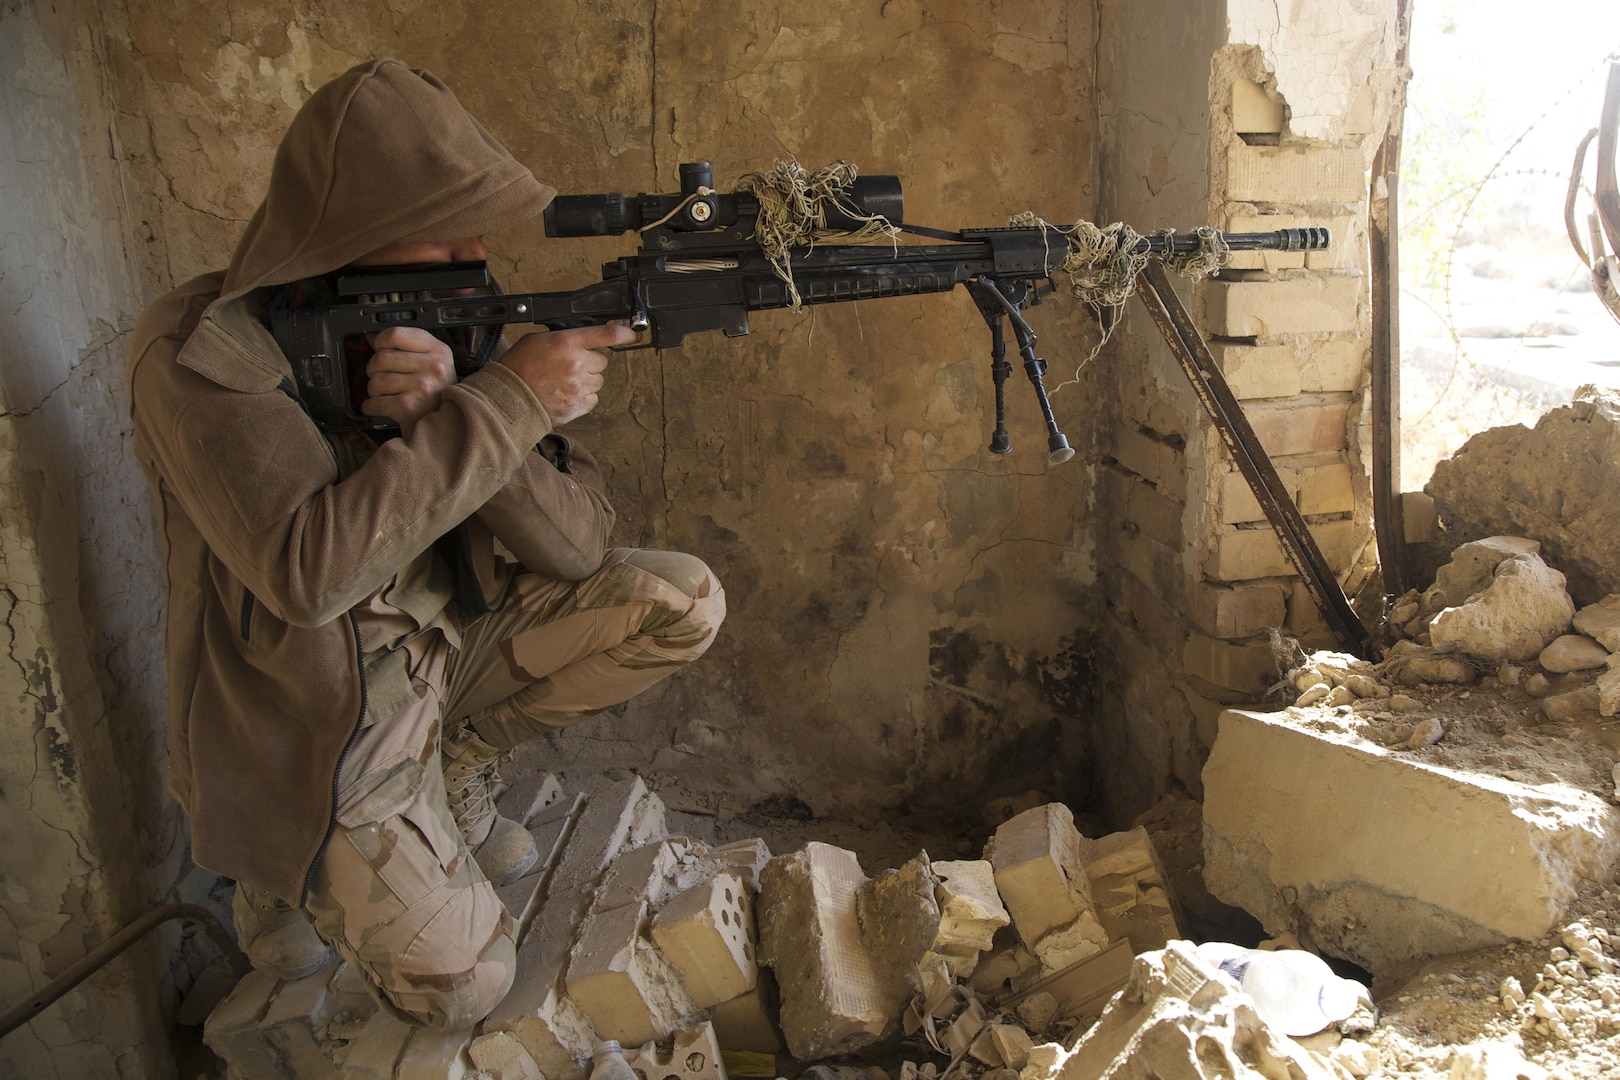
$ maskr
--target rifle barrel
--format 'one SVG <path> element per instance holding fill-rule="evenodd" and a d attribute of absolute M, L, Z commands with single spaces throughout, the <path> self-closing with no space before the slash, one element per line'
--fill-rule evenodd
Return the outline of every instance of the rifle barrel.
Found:
<path fill-rule="evenodd" d="M 1226 233 L 1221 236 L 1230 251 L 1276 250 L 1288 252 L 1295 251 L 1325 250 L 1332 245 L 1331 230 L 1325 227 L 1302 227 L 1255 233 Z M 1167 238 L 1157 235 L 1142 238 L 1135 249 L 1137 254 L 1192 254 L 1200 250 L 1201 240 L 1195 233 L 1176 233 Z"/>

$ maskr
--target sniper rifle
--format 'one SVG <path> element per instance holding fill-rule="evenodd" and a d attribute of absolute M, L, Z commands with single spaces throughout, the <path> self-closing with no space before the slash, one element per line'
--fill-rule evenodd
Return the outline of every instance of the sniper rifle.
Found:
<path fill-rule="evenodd" d="M 642 235 L 640 251 L 604 264 L 601 281 L 568 292 L 494 294 L 484 262 L 344 270 L 333 275 L 335 302 L 303 307 L 271 306 L 271 331 L 290 361 L 301 401 L 323 431 L 398 431 L 392 420 L 364 415 L 355 408 L 364 384 L 345 360 L 344 339 L 400 325 L 419 327 L 444 337 L 465 328 L 526 322 L 554 330 L 623 321 L 644 336 L 644 343 L 626 348 L 675 348 L 691 333 L 719 330 L 731 338 L 748 333 L 751 311 L 967 289 L 991 332 L 991 370 L 996 393 L 996 427 L 989 449 L 997 454 L 1011 451 L 1004 415 L 1004 385 L 1012 367 L 1006 358 L 1005 325 L 1010 324 L 1047 426 L 1049 459 L 1054 465 L 1074 456 L 1052 413 L 1043 382 L 1046 363 L 1035 351 L 1036 337 L 1022 313 L 1056 290 L 1053 276 L 1071 251 L 1065 232 L 1041 224 L 940 231 L 905 224 L 900 180 L 894 175 L 858 176 L 824 202 L 824 229 L 854 232 L 875 225 L 890 238 L 900 231 L 943 242 L 934 244 L 877 244 L 795 243 L 773 260 L 756 237 L 762 201 L 752 193 L 715 193 L 708 162 L 681 164 L 678 194 L 601 194 L 558 196 L 544 212 L 545 231 L 552 237 L 615 236 L 634 229 Z M 1214 235 L 1230 251 L 1324 249 L 1332 240 L 1326 228 L 1292 228 L 1272 232 Z M 1196 254 L 1209 237 L 1168 232 L 1133 239 L 1123 255 L 1169 257 Z M 496 334 L 489 335 L 481 355 L 458 357 L 458 374 L 467 375 L 489 358 Z"/>

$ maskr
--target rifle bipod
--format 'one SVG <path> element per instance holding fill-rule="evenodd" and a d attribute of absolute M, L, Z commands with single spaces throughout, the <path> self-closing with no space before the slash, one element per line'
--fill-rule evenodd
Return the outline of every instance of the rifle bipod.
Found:
<path fill-rule="evenodd" d="M 990 329 L 992 341 L 991 370 L 995 393 L 995 427 L 989 447 L 992 453 L 1007 454 L 1012 449 L 1005 423 L 1004 387 L 1012 366 L 1007 363 L 1003 319 L 1012 324 L 1027 375 L 1032 383 L 1048 431 L 1049 465 L 1061 464 L 1074 457 L 1074 451 L 1058 426 L 1042 379 L 1048 364 L 1034 352 L 1036 336 L 1021 314 L 1021 308 L 1040 301 L 1042 294 L 1033 282 L 1025 280 L 1008 281 L 981 275 L 966 282 L 966 286 Z"/>

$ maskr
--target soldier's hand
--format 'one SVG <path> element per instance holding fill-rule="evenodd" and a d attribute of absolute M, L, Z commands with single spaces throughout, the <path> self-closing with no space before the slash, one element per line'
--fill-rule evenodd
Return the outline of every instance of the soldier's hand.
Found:
<path fill-rule="evenodd" d="M 597 326 L 530 334 L 520 339 L 497 361 L 509 367 L 527 383 L 547 412 L 556 427 L 591 411 L 597 404 L 608 359 L 601 349 L 633 342 L 637 335 L 626 327 L 614 325 Z"/>
<path fill-rule="evenodd" d="M 440 407 L 444 390 L 457 381 L 451 348 L 425 330 L 414 327 L 390 327 L 369 336 L 375 351 L 366 366 L 368 397 L 358 406 L 365 415 L 387 417 L 400 425 L 403 434 L 409 435 L 417 420 Z"/>

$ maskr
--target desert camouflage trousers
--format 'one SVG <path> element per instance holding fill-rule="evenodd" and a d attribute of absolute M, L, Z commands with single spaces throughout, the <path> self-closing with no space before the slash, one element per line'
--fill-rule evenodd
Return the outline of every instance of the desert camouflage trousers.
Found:
<path fill-rule="evenodd" d="M 594 577 L 567 584 L 527 575 L 519 576 L 500 611 L 461 622 L 459 649 L 437 634 L 426 635 L 429 646 L 368 658 L 369 718 L 341 770 L 335 828 L 314 875 L 305 906 L 318 932 L 404 1016 L 441 1029 L 466 1029 L 489 1013 L 510 988 L 516 970 L 513 921 L 472 857 L 446 805 L 439 749 L 440 736 L 469 722 L 483 740 L 502 750 L 605 710 L 646 689 L 706 651 L 726 612 L 723 589 L 704 563 L 685 553 L 615 548 Z"/>

